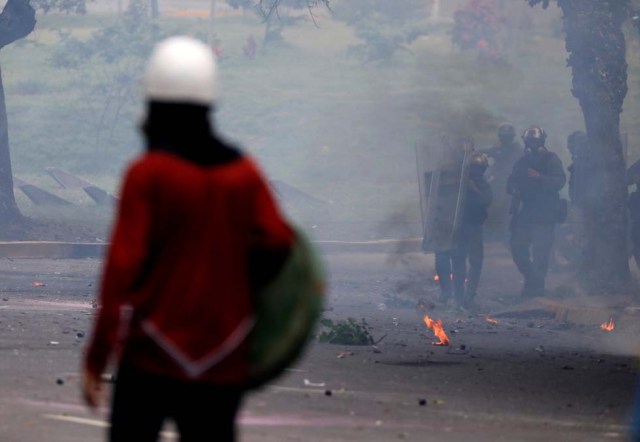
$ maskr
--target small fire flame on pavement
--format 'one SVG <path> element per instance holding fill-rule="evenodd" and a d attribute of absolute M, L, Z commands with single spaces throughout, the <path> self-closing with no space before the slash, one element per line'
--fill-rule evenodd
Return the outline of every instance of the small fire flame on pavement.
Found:
<path fill-rule="evenodd" d="M 486 316 L 485 319 L 488 323 L 495 325 L 499 324 L 499 321 L 498 321 L 494 319 L 489 316 Z"/>
<path fill-rule="evenodd" d="M 38 287 L 43 287 L 46 285 L 42 282 L 36 281 L 32 283 L 33 286 Z"/>
<path fill-rule="evenodd" d="M 436 342 L 432 342 L 432 345 L 441 346 L 450 346 L 450 341 L 444 330 L 442 323 L 442 320 L 439 319 L 435 321 L 431 319 L 428 315 L 425 315 L 423 319 L 428 329 L 432 329 L 435 336 L 440 340 Z"/>
<path fill-rule="evenodd" d="M 438 282 L 440 280 L 440 276 L 437 274 L 435 274 L 433 278 L 434 283 L 435 282 Z M 451 272 L 450 276 L 450 280 L 453 280 L 453 275 Z M 467 281 L 467 279 L 464 280 Z"/>
<path fill-rule="evenodd" d="M 615 329 L 615 325 L 613 319 L 614 318 L 610 318 L 609 322 L 605 322 L 600 325 L 600 328 L 605 331 L 611 331 Z"/>

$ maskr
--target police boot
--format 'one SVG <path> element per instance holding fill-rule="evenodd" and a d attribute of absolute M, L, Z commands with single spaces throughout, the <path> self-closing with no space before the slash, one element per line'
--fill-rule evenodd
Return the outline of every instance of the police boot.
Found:
<path fill-rule="evenodd" d="M 468 311 L 465 306 L 464 302 L 460 301 L 454 299 L 453 304 L 450 309 L 449 311 L 454 314 L 463 314 L 468 313 Z"/>
<path fill-rule="evenodd" d="M 446 307 L 450 298 L 451 298 L 451 292 L 447 290 L 442 290 L 441 288 L 440 294 L 438 300 L 438 305 L 442 307 Z"/>
<path fill-rule="evenodd" d="M 472 311 L 474 311 L 478 310 L 478 306 L 475 301 L 476 295 L 475 291 L 474 293 L 468 293 L 466 297 L 465 296 L 464 305 L 465 309 Z"/>

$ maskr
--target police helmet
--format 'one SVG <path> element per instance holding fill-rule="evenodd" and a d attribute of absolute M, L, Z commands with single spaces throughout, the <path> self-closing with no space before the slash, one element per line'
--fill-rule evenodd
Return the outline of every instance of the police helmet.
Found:
<path fill-rule="evenodd" d="M 526 147 L 531 148 L 543 147 L 547 136 L 545 131 L 541 128 L 536 126 L 531 126 L 523 132 L 522 138 L 524 142 Z"/>
<path fill-rule="evenodd" d="M 164 40 L 156 46 L 149 60 L 144 78 L 144 95 L 147 100 L 160 102 L 211 106 L 216 99 L 218 90 L 217 67 L 213 52 L 207 45 L 196 39 L 185 36 L 175 36 Z"/>
<path fill-rule="evenodd" d="M 482 175 L 486 171 L 489 166 L 489 161 L 487 155 L 483 153 L 474 153 L 469 159 L 469 170 L 471 174 L 475 174 Z"/>
<path fill-rule="evenodd" d="M 499 138 L 514 138 L 516 134 L 516 132 L 515 127 L 511 124 L 506 122 L 499 125 L 497 132 Z"/>

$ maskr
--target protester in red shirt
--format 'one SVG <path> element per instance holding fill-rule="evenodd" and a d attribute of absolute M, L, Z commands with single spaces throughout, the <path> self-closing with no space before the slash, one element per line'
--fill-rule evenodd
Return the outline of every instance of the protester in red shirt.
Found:
<path fill-rule="evenodd" d="M 267 184 L 254 162 L 219 138 L 207 119 L 217 96 L 216 65 L 211 49 L 195 39 L 175 36 L 159 44 L 151 57 L 144 81 L 147 111 L 142 128 L 147 144 L 146 152 L 131 165 L 124 181 L 119 210 L 101 286 L 100 309 L 85 360 L 83 392 L 86 403 L 94 409 L 99 403 L 101 392 L 100 378 L 111 361 L 117 361 L 118 369 L 112 407 L 110 441 L 156 441 L 165 418 L 175 419 L 182 441 L 199 440 L 235 441 L 235 417 L 240 404 L 249 367 L 247 338 L 254 324 L 251 294 L 272 279 L 287 258 L 294 239 L 292 230 L 279 212 Z"/>

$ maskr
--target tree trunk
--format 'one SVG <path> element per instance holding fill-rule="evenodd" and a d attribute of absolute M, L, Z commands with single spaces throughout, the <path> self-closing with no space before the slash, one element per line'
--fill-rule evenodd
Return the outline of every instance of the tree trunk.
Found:
<path fill-rule="evenodd" d="M 209 26 L 208 33 L 208 43 L 211 48 L 214 43 L 215 34 L 216 30 L 216 20 L 215 16 L 216 12 L 216 6 L 217 0 L 210 0 Z"/>
<path fill-rule="evenodd" d="M 19 221 L 22 217 L 17 206 L 13 190 L 13 180 L 9 146 L 8 123 L 2 76 L 0 70 L 0 226 Z M 35 17 L 35 11 L 28 0 L 9 0 L 0 14 L 0 48 L 26 36 L 34 30 L 36 22 Z"/>
<path fill-rule="evenodd" d="M 154 19 L 158 18 L 160 14 L 159 11 L 159 7 L 158 0 L 151 0 L 150 4 L 151 8 L 151 17 Z"/>
<path fill-rule="evenodd" d="M 430 16 L 430 20 L 437 22 L 440 20 L 441 16 L 441 0 L 434 0 L 432 7 Z"/>
<path fill-rule="evenodd" d="M 272 18 L 270 13 L 266 18 L 265 21 L 265 29 L 262 47 L 263 52 L 266 52 L 266 50 L 268 42 L 272 24 Z"/>
<path fill-rule="evenodd" d="M 0 69 L 0 225 L 4 225 L 20 221 L 21 215 L 17 206 L 13 190 L 13 183 L 12 170 L 10 156 L 8 132 L 8 124 L 4 92 L 4 87 L 2 81 L 2 74 Z"/>
<path fill-rule="evenodd" d="M 622 30 L 623 21 L 628 17 L 628 0 L 603 1 L 599 0 L 557 0 L 562 11 L 566 37 L 566 47 L 569 54 L 568 65 L 572 68 L 573 80 L 573 94 L 578 100 L 583 112 L 585 125 L 589 140 L 590 169 L 592 178 L 587 194 L 588 202 L 585 215 L 587 238 L 587 247 L 581 275 L 589 288 L 598 293 L 622 291 L 631 281 L 627 249 L 627 195 L 626 170 L 619 125 L 623 102 L 627 92 L 627 67 L 625 49 L 625 40 Z"/>

